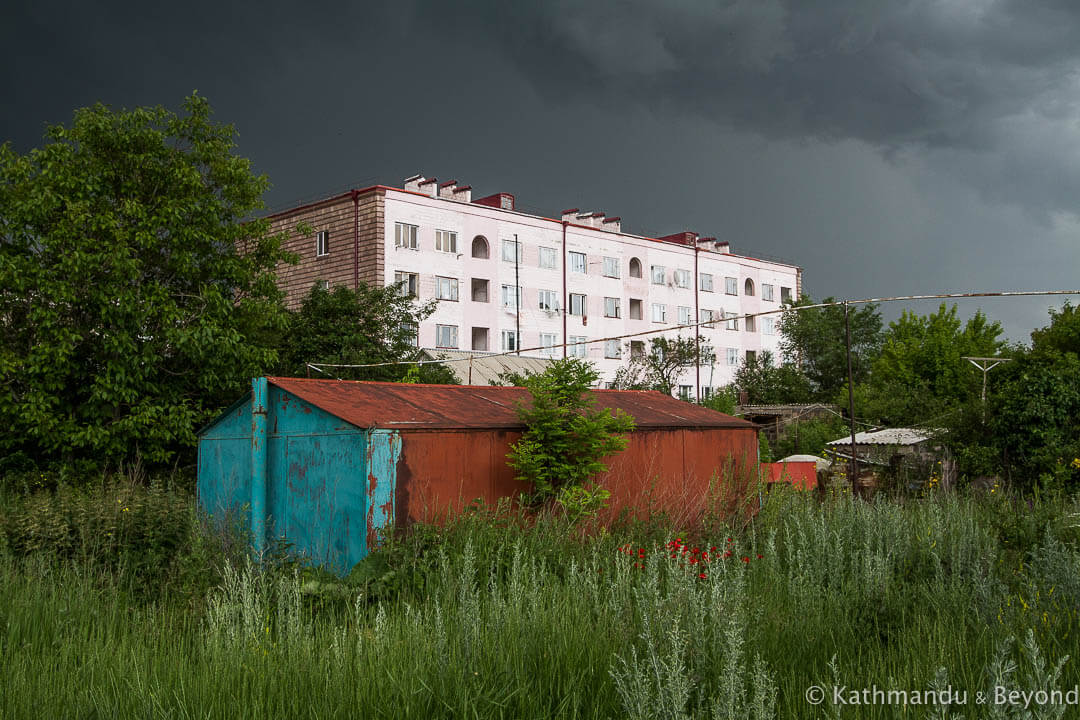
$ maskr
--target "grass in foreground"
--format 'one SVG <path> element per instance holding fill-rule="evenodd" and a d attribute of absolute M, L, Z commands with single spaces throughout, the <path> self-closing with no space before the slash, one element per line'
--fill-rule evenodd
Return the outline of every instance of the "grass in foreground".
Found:
<path fill-rule="evenodd" d="M 507 510 L 480 509 L 444 529 L 422 528 L 391 543 L 342 582 L 280 560 L 252 566 L 190 511 L 190 498 L 169 489 L 117 485 L 8 500 L 0 518 L 0 660 L 4 667 L 0 717 L 632 717 L 636 718 L 879 717 L 1021 717 L 1012 709 L 974 705 L 974 693 L 1000 683 L 1021 690 L 1072 686 L 1079 643 L 1080 563 L 1071 506 L 1061 501 L 1030 506 L 1014 499 L 943 496 L 921 500 L 860 502 L 841 495 L 821 502 L 793 493 L 776 493 L 749 527 L 705 534 L 656 524 L 629 525 L 584 537 L 553 517 L 529 523 Z M 948 709 L 878 705 L 849 708 L 808 705 L 804 694 L 810 685 L 926 690 L 947 685 L 969 693 L 969 704 Z M 1034 717 L 1069 717 L 1077 708 L 1031 708 Z M 110 531 L 124 541 L 99 542 L 93 538 Z"/>

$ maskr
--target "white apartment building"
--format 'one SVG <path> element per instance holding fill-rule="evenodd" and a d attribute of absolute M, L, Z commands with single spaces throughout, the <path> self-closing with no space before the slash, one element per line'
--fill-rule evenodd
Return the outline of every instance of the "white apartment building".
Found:
<path fill-rule="evenodd" d="M 292 302 L 297 302 L 314 282 L 400 284 L 403 291 L 422 299 L 437 298 L 439 307 L 418 328 L 418 344 L 425 348 L 517 353 L 539 357 L 581 356 L 593 362 L 607 384 L 632 353 L 644 352 L 650 336 L 694 336 L 694 323 L 708 322 L 696 328 L 715 356 L 680 376 L 678 393 L 690 400 L 731 382 L 741 361 L 766 349 L 779 358 L 778 314 L 752 316 L 780 309 L 781 303 L 800 296 L 801 268 L 792 265 L 733 254 L 728 243 L 689 232 L 655 238 L 621 232 L 621 219 L 598 212 L 564 211 L 558 220 L 515 210 L 515 196 L 501 192 L 473 201 L 470 187 L 414 175 L 400 188 L 377 186 L 354 191 L 272 216 L 279 230 L 305 220 L 316 230 L 313 236 L 290 238 L 289 249 L 301 256 L 300 265 L 278 273 Z M 645 332 L 652 334 L 622 339 L 618 336 Z"/>

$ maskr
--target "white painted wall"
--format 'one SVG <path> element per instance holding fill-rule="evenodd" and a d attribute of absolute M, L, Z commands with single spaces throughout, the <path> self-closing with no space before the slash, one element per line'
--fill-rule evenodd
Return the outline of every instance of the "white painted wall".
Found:
<path fill-rule="evenodd" d="M 518 272 L 522 289 L 521 348 L 535 348 L 541 344 L 541 333 L 555 334 L 557 343 L 563 343 L 563 312 L 567 310 L 570 292 L 587 295 L 587 317 L 567 316 L 566 335 L 594 339 L 663 328 L 667 336 L 693 336 L 692 329 L 678 329 L 679 306 L 694 308 L 694 249 L 687 246 L 572 224 L 566 228 L 566 254 L 562 252 L 563 224 L 556 220 L 403 191 L 387 190 L 385 208 L 385 283 L 392 284 L 398 271 L 419 273 L 420 299 L 435 298 L 437 276 L 457 278 L 459 301 L 440 301 L 437 311 L 420 326 L 419 341 L 422 347 L 436 348 L 436 325 L 458 326 L 458 348 L 471 349 L 472 327 L 487 327 L 489 351 L 502 352 L 501 332 L 515 330 L 516 314 L 502 305 L 501 285 L 514 285 L 515 263 L 502 260 L 502 241 L 517 239 L 523 249 Z M 701 310 L 740 314 L 780 309 L 781 287 L 789 287 L 794 297 L 798 268 L 778 263 L 700 250 L 698 272 L 713 274 L 714 292 L 698 292 Z M 760 316 L 752 333 L 740 319 L 738 331 L 725 329 L 725 322 L 700 331 L 716 351 L 716 364 L 701 368 L 702 387 L 719 387 L 731 382 L 738 365 L 728 364 L 728 349 L 733 347 L 740 362 L 748 351 L 770 350 L 779 358 L 779 334 L 765 334 L 766 324 Z M 595 363 L 606 383 L 630 357 L 623 339 L 623 359 L 606 359 L 604 342 L 589 343 L 586 356 Z M 401 222 L 418 226 L 419 250 L 395 248 L 395 224 Z M 587 273 L 575 273 L 566 265 L 567 297 L 563 298 L 563 267 L 572 251 L 586 254 Z M 435 251 L 436 230 L 458 232 L 457 254 Z M 471 279 L 480 277 L 489 281 L 488 303 L 471 301 Z M 538 308 L 541 289 L 554 290 L 563 311 L 548 312 Z M 472 258 L 471 243 L 477 234 L 487 238 L 490 258 Z M 604 318 L 604 297 L 620 298 L 620 318 Z M 618 257 L 620 278 L 603 277 L 603 257 Z M 539 267 L 541 246 L 556 250 L 556 268 Z M 667 308 L 667 323 L 652 322 L 652 303 L 663 303 Z M 690 288 L 679 288 L 673 284 L 675 270 L 690 271 Z M 630 298 L 643 300 L 643 319 L 630 320 Z M 630 278 L 628 267 L 633 256 L 641 260 L 643 278 Z M 665 266 L 665 284 L 651 283 L 652 265 Z M 737 278 L 738 295 L 725 294 L 725 277 Z M 774 285 L 773 301 L 761 299 L 762 284 Z M 680 384 L 695 386 L 693 368 L 680 379 Z M 754 296 L 744 294 L 746 278 L 753 280 Z M 522 354 L 542 355 L 535 349 Z"/>

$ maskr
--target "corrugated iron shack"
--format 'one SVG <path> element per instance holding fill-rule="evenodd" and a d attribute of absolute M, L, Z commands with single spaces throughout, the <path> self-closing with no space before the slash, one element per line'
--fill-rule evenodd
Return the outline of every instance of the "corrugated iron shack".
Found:
<path fill-rule="evenodd" d="M 479 498 L 488 503 L 529 491 L 506 463 L 506 454 L 524 429 L 516 414 L 517 403 L 528 403 L 531 395 L 524 388 L 381 383 L 268 377 L 254 379 L 252 391 L 199 433 L 198 498 L 203 509 L 217 517 L 230 512 L 250 519 L 254 545 L 261 550 L 270 538 L 285 538 L 294 551 L 341 573 L 366 556 L 381 531 L 393 524 L 437 520 Z M 660 509 L 683 517 L 703 510 L 707 501 L 750 476 L 745 465 L 757 462 L 757 434 L 753 424 L 654 392 L 593 390 L 598 407 L 626 410 L 638 425 L 625 451 L 609 459 L 609 472 L 597 479 L 612 492 L 611 511 L 653 512 Z"/>

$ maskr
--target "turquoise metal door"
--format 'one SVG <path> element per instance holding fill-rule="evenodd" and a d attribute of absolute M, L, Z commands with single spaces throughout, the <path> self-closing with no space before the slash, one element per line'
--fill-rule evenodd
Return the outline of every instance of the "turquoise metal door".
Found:
<path fill-rule="evenodd" d="M 309 559 L 313 563 L 343 575 L 366 555 L 366 533 L 367 500 L 364 479 L 364 434 L 289 437 L 286 449 L 286 471 L 285 535 L 294 552 Z"/>

